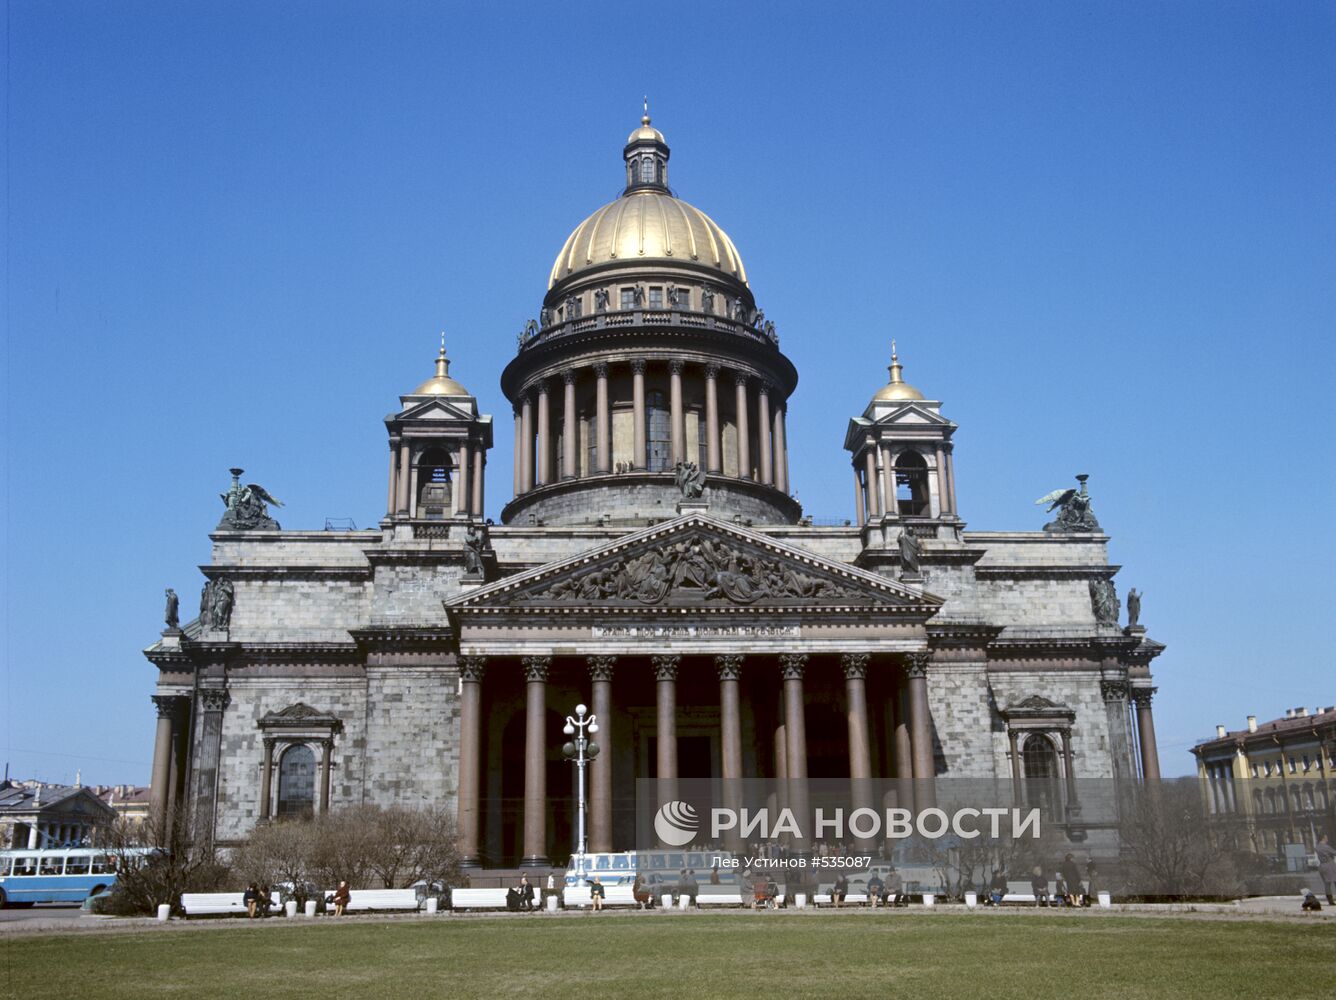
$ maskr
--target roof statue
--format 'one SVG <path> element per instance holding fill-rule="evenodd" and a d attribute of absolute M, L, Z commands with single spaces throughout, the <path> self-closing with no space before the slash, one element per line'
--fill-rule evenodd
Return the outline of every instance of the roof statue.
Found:
<path fill-rule="evenodd" d="M 216 530 L 231 531 L 262 530 L 280 530 L 280 524 L 268 514 L 267 505 L 284 506 L 281 502 L 258 484 L 240 485 L 240 477 L 245 471 L 239 468 L 230 469 L 232 481 L 228 491 L 220 495 L 226 509 Z"/>
<path fill-rule="evenodd" d="M 1090 476 L 1086 474 L 1077 474 L 1079 488 L 1072 488 L 1056 490 L 1036 500 L 1036 505 L 1049 504 L 1048 512 L 1058 511 L 1056 518 L 1044 526 L 1043 530 L 1051 532 L 1098 532 L 1102 530 L 1091 509 L 1091 499 L 1087 491 L 1086 482 Z"/>

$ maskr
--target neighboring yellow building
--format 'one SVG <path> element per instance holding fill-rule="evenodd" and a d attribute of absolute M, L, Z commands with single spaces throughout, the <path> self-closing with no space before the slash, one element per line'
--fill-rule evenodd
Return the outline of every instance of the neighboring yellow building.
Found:
<path fill-rule="evenodd" d="M 1336 706 L 1309 710 L 1301 707 L 1287 710 L 1285 716 L 1259 725 L 1255 716 L 1249 716 L 1246 730 L 1232 731 L 1217 725 L 1217 738 L 1200 743 L 1192 750 L 1198 761 L 1199 784 L 1208 813 L 1227 830 L 1233 845 L 1260 854 L 1295 858 L 1312 853 L 1318 838 L 1325 832 L 1336 838 L 1336 783 L 1332 780 L 1336 765 Z"/>

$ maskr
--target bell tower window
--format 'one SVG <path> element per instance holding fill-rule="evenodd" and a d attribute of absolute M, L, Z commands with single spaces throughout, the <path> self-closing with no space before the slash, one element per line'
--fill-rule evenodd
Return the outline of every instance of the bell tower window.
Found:
<path fill-rule="evenodd" d="M 930 512 L 927 465 L 922 456 L 915 451 L 905 451 L 895 461 L 896 501 L 896 511 L 903 516 L 928 516 Z"/>
<path fill-rule="evenodd" d="M 432 448 L 425 451 L 418 464 L 418 494 L 417 517 L 429 519 L 444 519 L 451 510 L 452 494 L 451 469 L 448 455 L 442 448 Z"/>

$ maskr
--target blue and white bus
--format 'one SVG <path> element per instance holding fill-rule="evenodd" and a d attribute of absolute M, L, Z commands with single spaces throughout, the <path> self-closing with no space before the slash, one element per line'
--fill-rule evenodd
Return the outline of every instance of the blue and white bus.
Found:
<path fill-rule="evenodd" d="M 7 906 L 29 906 L 35 903 L 58 902 L 81 902 L 88 897 L 111 887 L 115 882 L 118 865 L 125 860 L 140 859 L 156 851 L 151 848 L 138 848 L 117 852 L 93 848 L 65 848 L 57 849 L 0 851 L 0 908 Z"/>

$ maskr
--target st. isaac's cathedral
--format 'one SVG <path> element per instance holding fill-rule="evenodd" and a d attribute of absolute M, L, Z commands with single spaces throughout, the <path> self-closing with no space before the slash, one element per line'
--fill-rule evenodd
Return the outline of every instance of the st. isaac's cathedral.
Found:
<path fill-rule="evenodd" d="M 1079 781 L 1158 779 L 1150 662 L 1162 649 L 1134 619 L 1122 627 L 1106 545 L 1084 481 L 1050 498 L 1056 515 L 1043 531 L 966 531 L 954 471 L 954 425 L 931 394 L 910 385 L 893 353 L 887 381 L 849 422 L 844 440 L 855 511 L 843 526 L 814 525 L 794 498 L 788 467 L 788 403 L 798 375 L 756 302 L 740 250 L 718 224 L 668 187 L 669 146 L 646 115 L 624 144 L 625 192 L 577 224 L 554 258 L 539 318 L 528 325 L 499 378 L 514 411 L 511 495 L 495 525 L 483 519 L 495 423 L 450 371 L 444 347 L 428 377 L 387 418 L 387 512 L 376 531 L 280 530 L 266 492 L 234 476 L 212 542 L 199 618 L 179 626 L 170 602 L 167 630 L 145 653 L 158 670 L 152 787 L 155 805 L 189 804 L 200 832 L 225 848 L 267 821 L 365 803 L 454 806 L 465 861 L 492 866 L 547 863 L 571 850 L 573 769 L 561 757 L 565 716 L 582 701 L 599 717 L 602 753 L 589 765 L 589 849 L 600 852 L 634 847 L 636 779 L 822 778 L 911 781 L 917 806 L 932 802 L 936 783 L 957 777 L 1052 789 L 1077 827 Z"/>

